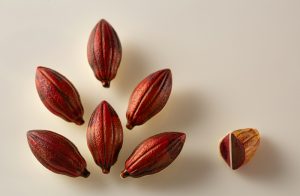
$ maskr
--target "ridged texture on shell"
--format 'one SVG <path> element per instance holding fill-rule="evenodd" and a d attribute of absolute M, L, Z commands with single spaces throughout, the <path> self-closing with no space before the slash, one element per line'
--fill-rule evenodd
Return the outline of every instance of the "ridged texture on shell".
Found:
<path fill-rule="evenodd" d="M 89 38 L 87 49 L 87 54 L 89 63 L 97 79 L 102 82 L 104 87 L 110 87 L 110 81 L 114 79 L 117 73 L 120 63 L 122 56 L 122 49 L 120 41 L 117 34 L 113 28 L 106 20 L 102 19 L 96 25 L 92 31 Z"/>
<path fill-rule="evenodd" d="M 139 145 L 136 148 L 127 160 L 125 164 L 125 168 L 122 172 L 120 176 L 124 178 L 128 176 L 135 177 L 140 177 L 146 175 L 157 173 L 165 168 L 173 162 L 179 154 L 184 144 L 186 136 L 184 133 L 176 132 L 165 132 L 153 136 L 145 140 Z"/>
<path fill-rule="evenodd" d="M 220 144 L 220 151 L 221 155 L 225 161 L 228 165 L 230 167 L 235 170 L 236 169 L 237 169 L 248 162 L 254 155 L 258 147 L 260 142 L 260 138 L 258 130 L 251 128 L 245 128 L 247 129 L 242 129 L 236 130 L 230 133 L 224 137 Z"/>
<path fill-rule="evenodd" d="M 79 125 L 84 124 L 83 115 L 84 111 L 81 102 L 80 97 L 78 92 L 70 81 L 65 77 L 59 73 L 49 68 L 39 66 L 36 70 L 36 74 L 35 81 L 37 90 L 40 98 L 43 103 L 48 109 L 49 111 L 58 116 L 69 122 L 73 122 Z"/>
<path fill-rule="evenodd" d="M 86 168 L 86 163 L 84 159 L 79 152 L 77 148 L 73 143 L 63 136 L 51 131 L 43 130 L 33 130 L 27 132 L 27 140 L 32 152 L 41 164 L 50 170 L 56 173 L 74 177 L 82 176 L 83 177 L 88 177 L 90 173 Z"/>
<path fill-rule="evenodd" d="M 102 168 L 103 173 L 109 173 L 111 166 L 114 165 L 117 160 L 119 153 L 123 143 L 123 131 L 121 123 L 117 114 L 113 108 L 106 101 L 102 101 L 98 106 L 93 113 L 89 122 L 87 132 L 87 141 L 89 149 L 93 157 L 96 164 Z"/>
<path fill-rule="evenodd" d="M 141 125 L 158 113 L 159 113 L 166 104 L 171 92 L 172 86 L 172 75 L 170 69 L 163 69 L 151 74 L 141 81 L 134 90 L 130 98 L 126 115 L 127 119 L 127 128 L 130 129 L 137 125 Z"/>

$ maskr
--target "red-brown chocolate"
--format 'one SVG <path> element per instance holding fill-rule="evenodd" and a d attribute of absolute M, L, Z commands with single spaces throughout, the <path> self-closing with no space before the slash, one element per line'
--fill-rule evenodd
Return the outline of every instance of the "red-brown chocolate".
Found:
<path fill-rule="evenodd" d="M 123 131 L 121 123 L 117 114 L 110 104 L 103 100 L 97 107 L 94 111 L 90 119 L 87 130 L 87 141 L 89 149 L 93 157 L 96 164 L 102 168 L 102 173 L 109 173 L 111 166 L 114 165 L 117 160 L 119 153 L 123 143 Z"/>
<path fill-rule="evenodd" d="M 67 78 L 56 71 L 45 67 L 39 66 L 36 70 L 36 74 L 35 78 L 36 88 L 38 92 L 40 98 L 43 103 L 49 111 L 58 116 L 69 122 L 73 122 L 78 125 L 82 125 L 84 123 L 83 116 L 84 111 L 83 107 L 81 103 L 80 97 L 78 92 L 74 86 Z"/>
<path fill-rule="evenodd" d="M 120 41 L 117 34 L 111 25 L 105 20 L 101 19 L 96 25 L 93 29 L 90 35 L 87 47 L 87 51 L 88 61 L 93 71 L 95 76 L 98 80 L 102 82 L 103 86 L 107 88 L 110 86 L 110 81 L 114 79 L 117 73 L 120 63 L 122 56 L 122 49 Z"/>
<path fill-rule="evenodd" d="M 63 136 L 51 131 L 45 130 L 32 130 L 27 132 L 27 137 L 28 143 L 32 152 L 39 162 L 48 169 L 56 173 L 66 175 L 72 177 L 76 177 L 81 176 L 86 178 L 90 174 L 86 167 L 87 166 L 86 162 L 79 152 L 76 146 L 69 140 Z"/>
<path fill-rule="evenodd" d="M 151 74 L 141 81 L 134 90 L 130 98 L 126 115 L 127 119 L 127 123 L 126 127 L 131 130 L 134 126 L 143 124 L 155 115 L 161 111 L 166 104 L 170 95 L 172 87 L 172 75 L 170 69 L 163 69 Z"/>
<path fill-rule="evenodd" d="M 135 148 L 135 149 L 128 159 L 126 160 L 125 167 L 120 176 L 124 178 L 130 176 L 135 178 L 156 173 L 164 169 L 174 161 L 181 151 L 185 141 L 186 135 L 180 132 L 165 132 L 153 136 L 145 140 Z"/>

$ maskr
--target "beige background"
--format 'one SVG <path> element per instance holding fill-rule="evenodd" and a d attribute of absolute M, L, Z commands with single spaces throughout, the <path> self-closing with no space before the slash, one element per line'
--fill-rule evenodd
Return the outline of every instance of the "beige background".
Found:
<path fill-rule="evenodd" d="M 61 1 L 57 0 L 39 1 L 1 1 L 0 6 L 0 75 L 1 133 L 0 164 L 1 168 L 0 185 L 1 195 L 139 195 L 278 195 L 299 195 L 300 165 L 299 141 L 300 95 L 300 0 L 247 0 L 174 1 L 99 1 Z M 126 121 L 125 114 L 130 93 L 138 82 L 148 74 L 162 68 L 168 67 L 172 69 L 174 86 L 170 99 L 163 111 L 143 126 L 137 127 L 132 131 L 125 130 L 124 145 L 118 161 L 109 175 L 103 175 L 93 161 L 86 144 L 85 137 L 86 123 L 81 127 L 65 122 L 47 111 L 39 99 L 34 84 L 35 69 L 37 65 L 45 65 L 57 70 L 69 78 L 79 90 L 85 109 L 84 117 L 87 122 L 92 111 L 101 100 L 106 99 L 117 111 L 124 126 Z M 66 136 L 76 144 L 87 161 L 91 175 L 88 179 L 80 178 L 75 179 L 51 173 L 39 164 L 30 152 L 25 135 L 28 129 L 50 129 Z M 119 174 L 127 157 L 138 143 L 149 136 L 167 130 L 187 132 L 186 144 L 177 160 L 169 167 L 159 174 L 138 179 L 120 179 Z M 103 17 L 114 26 L 120 37 L 123 48 L 123 58 L 117 77 L 113 82 L 110 89 L 104 89 L 95 78 L 87 62 L 86 46 L 89 34 L 96 22 Z M 237 171 L 231 171 L 220 158 L 218 152 L 218 142 L 228 131 L 246 127 L 258 128 L 262 136 L 262 143 L 254 159 L 247 165 Z"/>

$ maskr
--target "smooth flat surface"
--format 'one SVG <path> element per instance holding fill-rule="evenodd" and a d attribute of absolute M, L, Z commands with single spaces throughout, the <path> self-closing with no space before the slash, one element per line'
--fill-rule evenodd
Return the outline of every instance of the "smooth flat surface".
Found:
<path fill-rule="evenodd" d="M 0 75 L 1 133 L 0 164 L 1 168 L 0 183 L 1 195 L 73 195 L 206 195 L 299 195 L 300 163 L 299 143 L 300 93 L 300 1 L 276 0 L 182 1 L 178 4 L 173 1 L 65 1 L 52 0 L 44 1 L 2 1 L 0 3 Z M 34 81 L 36 65 L 43 65 L 53 68 L 68 77 L 78 89 L 85 109 L 84 120 L 88 121 L 93 110 L 101 100 L 105 99 L 116 109 L 124 126 L 126 122 L 125 114 L 129 97 L 136 84 L 147 75 L 159 69 L 167 67 L 172 68 L 173 78 L 173 90 L 170 98 L 164 110 L 144 125 L 129 131 L 124 127 L 124 144 L 118 161 L 109 175 L 103 175 L 94 163 L 86 145 L 85 134 L 87 123 L 81 127 L 65 122 L 52 114 L 43 106 L 37 94 Z M 67 137 L 75 143 L 87 161 L 91 175 L 88 179 L 80 178 L 75 179 L 51 173 L 38 163 L 30 151 L 26 139 L 26 131 L 32 129 L 47 129 L 55 131 Z M 159 174 L 138 179 L 120 179 L 119 174 L 132 150 L 140 141 L 154 134 L 167 130 L 187 132 L 187 140 L 182 152 L 172 165 Z M 105 18 L 113 25 L 119 36 L 123 47 L 123 58 L 117 77 L 112 83 L 110 89 L 104 89 L 95 78 L 88 64 L 86 54 L 86 46 L 90 32 L 100 18 Z M 261 145 L 256 155 L 250 163 L 237 171 L 231 171 L 219 156 L 218 149 L 219 140 L 230 130 L 252 127 L 260 130 L 262 137 Z"/>

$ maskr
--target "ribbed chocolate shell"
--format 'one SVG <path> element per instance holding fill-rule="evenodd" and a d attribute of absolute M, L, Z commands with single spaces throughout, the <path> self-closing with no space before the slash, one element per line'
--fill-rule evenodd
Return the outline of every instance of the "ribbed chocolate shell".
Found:
<path fill-rule="evenodd" d="M 48 109 L 49 111 L 58 116 L 69 122 L 73 122 L 79 125 L 84 124 L 83 115 L 84 111 L 81 102 L 80 97 L 78 92 L 71 82 L 65 77 L 59 73 L 49 68 L 39 66 L 36 70 L 36 74 L 35 78 L 36 88 L 38 92 L 40 98 L 43 103 Z"/>
<path fill-rule="evenodd" d="M 27 132 L 27 140 L 32 152 L 41 164 L 50 170 L 56 173 L 66 175 L 72 177 L 76 177 L 80 176 L 84 177 L 88 177 L 90 173 L 86 168 L 86 163 L 84 159 L 79 152 L 76 146 L 69 140 L 63 136 L 51 131 L 45 130 L 33 130 Z"/>
<path fill-rule="evenodd" d="M 98 106 L 93 113 L 91 117 L 88 125 L 87 134 L 87 141 L 89 149 L 93 157 L 96 164 L 102 168 L 102 173 L 109 173 L 111 166 L 114 165 L 117 160 L 119 153 L 123 143 L 123 131 L 121 123 L 117 114 L 113 108 L 106 101 L 102 101 Z"/>
<path fill-rule="evenodd" d="M 251 160 L 251 159 L 254 155 L 258 147 L 260 142 L 260 138 L 259 133 L 257 129 L 250 128 L 247 128 L 243 129 L 239 129 L 232 132 L 226 135 L 222 140 L 220 144 L 220 152 L 222 157 L 227 164 L 231 169 L 235 170 L 239 168 L 246 163 Z"/>
<path fill-rule="evenodd" d="M 141 81 L 134 90 L 130 98 L 126 115 L 127 119 L 127 125 L 126 125 L 128 129 L 132 129 L 134 126 L 143 124 L 155 115 L 161 111 L 166 104 L 170 95 L 172 87 L 172 75 L 170 69 L 163 69 L 151 74 Z"/>
<path fill-rule="evenodd" d="M 135 177 L 139 177 L 156 173 L 162 170 L 172 163 L 180 153 L 185 141 L 186 136 L 184 133 L 176 132 L 165 132 L 153 136 L 145 140 L 140 144 L 136 148 L 127 160 L 125 164 L 125 168 L 122 172 L 120 176 L 124 178 L 128 176 Z"/>
<path fill-rule="evenodd" d="M 117 34 L 113 28 L 106 20 L 102 19 L 96 25 L 92 31 L 90 35 L 87 47 L 87 51 L 88 61 L 93 71 L 96 78 L 101 81 L 104 87 L 110 87 L 110 81 L 114 79 L 117 73 L 120 63 L 122 56 L 122 49 L 120 41 Z"/>

